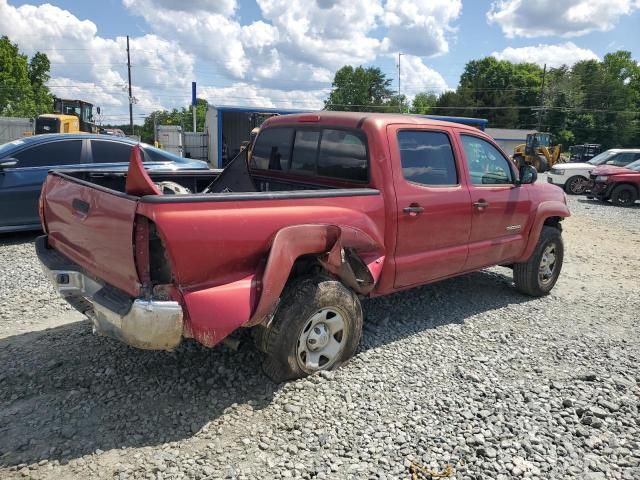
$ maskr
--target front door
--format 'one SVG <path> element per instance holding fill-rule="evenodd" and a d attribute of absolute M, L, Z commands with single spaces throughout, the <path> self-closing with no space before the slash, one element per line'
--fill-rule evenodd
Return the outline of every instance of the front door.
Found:
<path fill-rule="evenodd" d="M 464 270 L 471 270 L 507 262 L 521 254 L 526 244 L 531 205 L 527 185 L 517 185 L 514 165 L 493 145 L 485 139 L 469 134 L 460 134 L 460 141 L 466 160 L 469 188 L 473 210 L 468 259 Z"/>
<path fill-rule="evenodd" d="M 452 146 L 451 132 L 447 130 L 438 131 L 393 125 L 388 127 L 397 203 L 397 237 L 395 255 L 396 268 L 395 287 L 400 288 L 431 281 L 457 273 L 463 269 L 467 255 L 467 247 L 471 226 L 471 204 L 468 190 L 461 180 L 462 174 L 460 167 L 456 162 Z"/>

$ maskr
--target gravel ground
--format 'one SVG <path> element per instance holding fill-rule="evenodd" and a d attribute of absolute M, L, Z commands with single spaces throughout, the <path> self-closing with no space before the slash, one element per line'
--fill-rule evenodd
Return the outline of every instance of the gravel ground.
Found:
<path fill-rule="evenodd" d="M 368 478 L 409 479 L 412 461 L 438 472 L 450 465 L 454 479 L 516 478 L 640 479 L 640 326 L 637 319 L 640 308 L 640 208 L 623 209 L 571 197 L 573 216 L 565 222 L 566 264 L 554 293 L 543 299 L 527 299 L 512 288 L 510 271 L 496 268 L 364 303 L 365 329 L 358 355 L 340 370 L 285 384 L 273 384 L 261 373 L 259 356 L 247 340 L 236 353 L 223 346 L 209 350 L 188 342 L 172 353 L 139 351 L 91 334 L 91 327 L 59 300 L 39 270 L 33 251 L 33 235 L 4 236 L 0 243 L 0 478 L 132 478 L 169 479 Z"/>

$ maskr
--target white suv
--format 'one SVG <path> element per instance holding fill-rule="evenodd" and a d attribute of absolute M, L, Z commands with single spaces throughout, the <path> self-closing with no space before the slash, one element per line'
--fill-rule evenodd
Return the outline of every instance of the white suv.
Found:
<path fill-rule="evenodd" d="M 623 167 L 636 160 L 640 159 L 640 149 L 610 149 L 594 157 L 586 163 L 562 163 L 554 165 L 550 170 L 547 179 L 548 182 L 561 187 L 569 194 L 582 194 L 591 188 L 590 172 L 598 165 L 610 165 Z"/>

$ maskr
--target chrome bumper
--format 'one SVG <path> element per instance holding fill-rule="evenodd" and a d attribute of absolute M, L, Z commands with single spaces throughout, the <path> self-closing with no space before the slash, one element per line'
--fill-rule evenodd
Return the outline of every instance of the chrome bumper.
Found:
<path fill-rule="evenodd" d="M 85 274 L 81 268 L 56 251 L 48 248 L 46 235 L 36 239 L 36 250 L 43 269 L 60 294 L 73 306 L 91 319 L 95 333 L 115 338 L 137 348 L 152 350 L 172 350 L 181 342 L 183 330 L 183 312 L 179 303 L 175 301 L 132 299 L 116 289 L 102 284 Z"/>

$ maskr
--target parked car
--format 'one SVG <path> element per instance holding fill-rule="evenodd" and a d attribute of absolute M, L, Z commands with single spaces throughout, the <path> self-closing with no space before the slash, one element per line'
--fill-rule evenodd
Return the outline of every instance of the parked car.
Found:
<path fill-rule="evenodd" d="M 517 168 L 488 135 L 472 127 L 411 116 L 345 112 L 322 112 L 272 117 L 261 126 L 249 162 L 244 160 L 245 150 L 222 172 L 173 172 L 171 180 L 189 187 L 196 175 L 202 187 L 188 195 L 162 195 L 156 187 L 157 173 L 146 171 L 134 156 L 126 180 L 122 173 L 94 177 L 94 171 L 50 172 L 43 189 L 42 219 L 46 235 L 39 238 L 35 249 L 50 278 L 67 301 L 92 319 L 95 330 L 140 348 L 172 350 L 186 337 L 212 347 L 240 327 L 254 327 L 257 346 L 266 353 L 264 369 L 274 379 L 288 379 L 339 366 L 353 355 L 360 340 L 363 318 L 360 299 L 387 294 L 495 265 L 512 266 L 516 289 L 528 295 L 543 296 L 554 287 L 564 261 L 560 220 L 570 215 L 564 192 L 546 183 L 534 183 L 538 175 L 530 165 Z"/>
<path fill-rule="evenodd" d="M 0 232 L 27 230 L 36 230 L 41 228 L 38 212 L 38 199 L 42 185 L 50 169 L 67 168 L 95 170 L 104 169 L 117 169 L 126 170 L 131 150 L 136 143 L 131 139 L 91 134 L 44 134 L 17 140 L 0 145 Z M 203 169 L 208 168 L 205 162 L 182 158 L 145 144 L 142 149 L 146 167 L 150 169 Z"/>
<path fill-rule="evenodd" d="M 584 163 L 601 153 L 601 144 L 585 144 L 579 145 L 574 145 L 569 147 L 570 157 L 569 162 L 579 162 Z"/>
<path fill-rule="evenodd" d="M 618 167 L 606 165 L 598 167 L 592 171 L 591 176 L 593 184 L 589 197 L 605 201 L 611 200 L 614 205 L 629 207 L 634 205 L 640 197 L 640 159 L 624 167 Z"/>
<path fill-rule="evenodd" d="M 569 194 L 584 194 L 591 188 L 590 172 L 599 165 L 609 165 L 622 167 L 640 159 L 640 149 L 610 149 L 594 157 L 586 163 L 568 163 L 556 164 L 549 172 L 547 179 L 548 182 L 561 187 Z"/>

